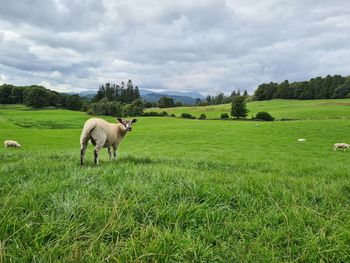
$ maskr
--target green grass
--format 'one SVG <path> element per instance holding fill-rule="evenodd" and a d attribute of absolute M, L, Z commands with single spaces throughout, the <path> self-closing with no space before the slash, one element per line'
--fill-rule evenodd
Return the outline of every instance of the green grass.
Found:
<path fill-rule="evenodd" d="M 339 118 L 350 119 L 350 99 L 319 100 L 282 100 L 248 102 L 247 107 L 249 111 L 248 115 L 250 117 L 261 111 L 267 111 L 274 117 L 278 119 L 332 119 Z M 178 118 L 183 113 L 189 113 L 198 118 L 202 113 L 206 114 L 207 118 L 216 119 L 220 118 L 221 113 L 226 113 L 230 114 L 231 104 L 224 104 L 223 105 L 188 107 L 169 108 L 163 109 L 155 108 L 147 109 L 147 111 L 158 111 L 156 112 L 166 111 L 170 114 L 175 114 Z"/>
<path fill-rule="evenodd" d="M 339 112 L 331 119 L 265 123 L 250 122 L 185 120 L 176 118 L 150 117 L 139 118 L 132 131 L 121 143 L 117 162 L 108 162 L 105 149 L 101 154 L 101 166 L 93 166 L 92 145 L 87 153 L 86 167 L 79 166 L 79 138 L 82 124 L 90 117 L 84 113 L 61 110 L 31 110 L 24 108 L 0 108 L 0 140 L 15 139 L 23 145 L 22 149 L 0 149 L 0 255 L 0 262 L 101 262 L 236 262 L 348 262 L 350 258 L 350 152 L 332 152 L 332 144 L 336 142 L 350 142 L 350 121 L 341 117 L 345 110 L 339 105 Z M 306 138 L 306 143 L 295 142 L 299 138 Z"/>

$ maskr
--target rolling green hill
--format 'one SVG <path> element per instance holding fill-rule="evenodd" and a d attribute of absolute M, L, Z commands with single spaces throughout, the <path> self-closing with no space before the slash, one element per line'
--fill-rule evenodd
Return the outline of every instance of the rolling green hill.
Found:
<path fill-rule="evenodd" d="M 248 102 L 247 107 L 249 111 L 249 118 L 260 111 L 266 111 L 268 112 L 277 119 L 328 119 L 343 118 L 350 119 L 350 99 L 337 99 L 335 100 L 280 100 L 262 101 Z M 174 114 L 179 117 L 183 113 L 189 113 L 197 117 L 198 117 L 203 113 L 207 115 L 207 118 L 220 118 L 220 113 L 230 113 L 231 104 L 225 104 L 223 105 L 204 106 L 194 107 L 184 107 L 160 109 L 156 108 L 147 109 L 147 111 L 158 111 L 156 112 L 166 111 L 170 114 Z"/>
<path fill-rule="evenodd" d="M 93 166 L 93 146 L 88 147 L 85 166 L 79 166 L 79 137 L 84 121 L 91 117 L 84 113 L 65 110 L 33 110 L 22 107 L 0 107 L 0 141 L 13 138 L 22 144 L 22 149 L 0 149 L 0 261 L 5 262 L 102 262 L 299 262 L 347 262 L 350 258 L 350 152 L 331 151 L 334 142 L 350 142 L 350 121 L 342 118 L 348 106 L 331 103 L 334 120 L 322 118 L 322 113 L 311 111 L 314 119 L 284 122 L 243 122 L 212 120 L 205 121 L 158 117 L 141 117 L 119 147 L 117 161 L 109 163 L 106 150 L 101 151 L 101 166 Z M 291 102 L 289 109 L 283 101 L 249 103 L 249 108 L 269 111 L 280 118 L 300 116 L 307 119 L 309 106 Z M 297 143 L 297 138 L 305 138 L 307 142 Z M 328 107 L 319 101 L 319 105 L 319 109 Z M 111 117 L 102 117 L 109 121 L 116 121 Z M 270 107 L 264 110 L 265 103 Z"/>

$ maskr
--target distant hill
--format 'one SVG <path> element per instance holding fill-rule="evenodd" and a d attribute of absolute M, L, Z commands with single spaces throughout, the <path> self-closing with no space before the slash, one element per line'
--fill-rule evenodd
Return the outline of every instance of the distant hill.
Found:
<path fill-rule="evenodd" d="M 197 98 L 204 99 L 205 97 L 198 92 L 190 91 L 170 91 L 172 90 L 166 91 L 153 91 L 141 89 L 140 91 L 140 95 L 143 96 L 151 93 L 162 94 L 166 96 L 171 96 L 190 97 L 195 99 Z"/>
<path fill-rule="evenodd" d="M 198 98 L 204 99 L 204 98 L 200 93 L 187 91 L 185 92 L 177 91 L 155 92 L 149 90 L 145 90 L 141 89 L 140 92 L 141 97 L 143 100 L 153 102 L 157 102 L 161 97 L 165 96 L 173 98 L 175 103 L 180 102 L 187 105 L 194 104 L 194 103 L 197 97 Z M 81 97 L 85 97 L 91 99 L 96 95 L 96 91 L 92 91 L 88 90 L 89 91 L 78 92 L 80 93 L 70 92 L 66 94 L 74 95 L 72 94 L 77 94 Z"/>
<path fill-rule="evenodd" d="M 85 97 L 91 99 L 96 95 L 96 91 L 85 91 L 81 92 L 66 92 L 65 94 L 73 95 L 77 94 L 81 97 Z"/>
<path fill-rule="evenodd" d="M 345 119 L 350 120 L 350 99 L 334 99 L 312 100 L 292 100 L 274 99 L 276 100 L 258 101 L 248 102 L 247 106 L 249 113 L 248 119 L 250 118 L 258 112 L 262 111 L 266 111 L 278 120 L 284 119 L 303 120 Z M 185 107 L 163 108 L 154 108 L 146 109 L 146 112 L 153 111 L 160 112 L 165 111 L 171 114 L 178 116 L 185 112 L 197 117 L 198 118 L 202 113 L 206 114 L 207 119 L 218 119 L 222 113 L 226 113 L 230 114 L 231 104 L 222 104 L 220 105 Z"/>
<path fill-rule="evenodd" d="M 194 104 L 195 100 L 194 98 L 187 96 L 181 96 L 165 94 L 155 93 L 148 93 L 148 94 L 141 96 L 143 100 L 152 102 L 156 102 L 162 97 L 166 96 L 172 98 L 173 98 L 174 102 L 180 102 L 186 105 L 189 105 Z"/>

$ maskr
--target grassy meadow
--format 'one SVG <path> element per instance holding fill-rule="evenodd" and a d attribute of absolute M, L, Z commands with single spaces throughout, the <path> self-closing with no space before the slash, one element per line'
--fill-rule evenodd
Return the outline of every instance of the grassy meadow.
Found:
<path fill-rule="evenodd" d="M 141 117 L 119 147 L 117 161 L 109 163 L 106 149 L 100 153 L 100 166 L 93 166 L 92 145 L 88 149 L 85 166 L 79 166 L 79 136 L 84 123 L 90 116 L 84 113 L 58 109 L 34 110 L 23 107 L 0 106 L 0 140 L 13 139 L 22 144 L 22 149 L 0 149 L 0 262 L 267 262 L 350 262 L 350 152 L 333 152 L 332 145 L 337 142 L 350 142 L 350 100 L 292 101 L 267 101 L 248 103 L 249 114 L 264 110 L 279 118 L 299 119 L 294 121 L 254 122 L 207 120 L 191 120 L 161 117 Z M 220 106 L 166 110 L 176 114 L 186 112 L 198 115 L 205 112 L 208 118 L 217 118 L 223 109 L 230 108 L 229 104 Z M 306 143 L 297 142 L 297 138 L 306 138 Z M 112 122 L 116 120 L 111 117 L 101 117 Z"/>
<path fill-rule="evenodd" d="M 288 100 L 276 99 L 278 100 L 266 101 L 256 101 L 247 103 L 248 113 L 248 117 L 253 117 L 258 111 L 266 111 L 268 112 L 277 119 L 293 119 L 297 120 L 310 119 L 335 119 L 339 118 L 350 119 L 350 99 L 339 99 L 317 100 Z M 206 114 L 207 118 L 214 119 L 220 118 L 221 113 L 228 113 L 230 116 L 231 104 L 223 104 L 221 105 L 217 105 L 207 106 L 167 108 L 162 109 L 156 108 L 147 109 L 147 111 L 154 111 L 159 112 L 166 111 L 170 114 L 174 114 L 178 117 L 183 113 L 189 113 L 198 118 L 202 113 Z"/>

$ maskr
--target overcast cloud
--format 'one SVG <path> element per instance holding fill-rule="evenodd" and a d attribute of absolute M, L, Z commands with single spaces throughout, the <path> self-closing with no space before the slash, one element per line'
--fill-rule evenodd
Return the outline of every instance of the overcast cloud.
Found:
<path fill-rule="evenodd" d="M 319 1 L 311 0 L 292 0 L 288 1 L 268 0 L 261 1 L 247 0 L 211 0 L 145 1 L 141 0 L 113 1 L 89 0 L 85 1 L 71 0 L 0 0 L 0 83 L 9 83 L 18 85 L 39 84 L 60 91 L 96 90 L 100 84 L 107 82 L 117 83 L 130 79 L 142 89 L 194 90 L 206 94 L 214 94 L 219 90 L 228 93 L 235 89 L 253 91 L 260 83 L 274 81 L 278 82 L 288 79 L 292 81 L 307 80 L 312 77 L 333 74 L 350 75 L 350 3 L 346 0 Z"/>

